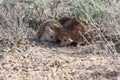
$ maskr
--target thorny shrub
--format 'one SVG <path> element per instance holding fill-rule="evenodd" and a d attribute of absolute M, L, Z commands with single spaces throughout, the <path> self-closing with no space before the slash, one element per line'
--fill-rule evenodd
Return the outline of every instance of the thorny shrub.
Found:
<path fill-rule="evenodd" d="M 96 29 L 97 33 L 98 34 L 96 35 L 102 39 L 106 40 L 105 36 L 108 35 L 120 35 L 120 31 L 119 33 L 120 27 L 120 5 L 120 1 L 118 0 L 78 0 L 9 0 L 3 0 L 3 1 L 0 5 L 0 39 L 1 41 L 4 37 L 5 38 L 9 40 L 14 44 L 15 44 L 21 40 L 22 39 L 32 36 L 32 35 L 29 34 L 32 33 L 32 29 L 37 29 L 42 22 L 49 19 L 57 19 L 64 16 L 73 16 L 77 18 L 78 19 L 82 19 L 86 20 L 90 24 L 90 28 L 92 29 Z M 107 34 L 101 33 L 103 32 L 99 31 L 103 29 L 108 31 Z M 111 48 L 115 54 L 115 52 L 114 47 L 111 47 Z M 118 37 L 114 37 L 118 40 L 116 41 L 119 42 L 119 38 Z M 98 29 L 99 27 L 100 29 L 100 30 Z M 109 48 L 108 45 L 107 48 Z M 106 49 L 106 46 L 105 47 Z"/>

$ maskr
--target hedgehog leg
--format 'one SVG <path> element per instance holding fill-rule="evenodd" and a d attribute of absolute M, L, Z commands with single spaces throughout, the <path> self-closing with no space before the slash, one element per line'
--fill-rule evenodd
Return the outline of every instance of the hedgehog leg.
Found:
<path fill-rule="evenodd" d="M 80 43 L 79 45 L 78 42 L 76 47 L 80 47 Z"/>
<path fill-rule="evenodd" d="M 77 43 L 77 47 L 80 47 L 82 44 L 82 46 L 86 45 L 86 42 L 83 40 Z"/>
<path fill-rule="evenodd" d="M 78 42 L 76 47 L 80 47 L 81 45 L 82 44 L 83 44 L 82 40 L 81 42 Z"/>

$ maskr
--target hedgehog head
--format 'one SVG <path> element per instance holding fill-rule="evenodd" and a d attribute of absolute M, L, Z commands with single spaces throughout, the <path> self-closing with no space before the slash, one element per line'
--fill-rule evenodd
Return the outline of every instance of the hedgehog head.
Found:
<path fill-rule="evenodd" d="M 69 44 L 73 42 L 73 41 L 70 36 L 70 34 L 65 32 L 61 32 L 58 36 L 58 40 L 60 40 L 60 44 L 61 46 Z"/>
<path fill-rule="evenodd" d="M 40 39 L 42 41 L 49 41 L 56 42 L 57 41 L 56 38 L 56 32 L 49 27 L 50 26 L 45 26 L 45 30 L 43 34 Z"/>

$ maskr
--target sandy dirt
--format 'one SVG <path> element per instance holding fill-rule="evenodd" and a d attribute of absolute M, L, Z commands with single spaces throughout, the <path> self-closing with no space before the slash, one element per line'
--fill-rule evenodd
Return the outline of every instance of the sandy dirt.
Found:
<path fill-rule="evenodd" d="M 37 42 L 33 40 L 24 40 L 26 41 L 21 41 L 21 42 L 17 48 L 16 47 L 11 49 L 7 48 L 4 49 L 0 54 L 0 80 L 119 80 L 120 68 L 120 58 L 118 54 L 116 57 L 115 57 L 105 54 L 105 50 L 101 51 L 102 52 L 92 45 L 89 45 L 78 47 L 69 46 L 65 47 L 56 47 L 56 44 L 52 43 L 44 43 Z"/>

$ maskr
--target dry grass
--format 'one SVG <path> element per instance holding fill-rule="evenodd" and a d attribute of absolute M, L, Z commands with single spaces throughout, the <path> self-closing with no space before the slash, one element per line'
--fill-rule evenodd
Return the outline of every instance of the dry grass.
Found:
<path fill-rule="evenodd" d="M 3 0 L 2 4 L 0 1 L 0 80 L 115 80 L 119 80 L 120 66 L 120 41 L 119 43 L 120 35 L 120 14 L 119 16 L 120 12 L 119 10 L 120 6 L 120 1 L 118 0 L 89 0 L 85 2 L 83 1 L 81 5 L 79 0 L 40 0 L 42 1 L 36 0 Z M 84 46 L 78 47 L 80 48 L 70 46 L 64 47 L 58 47 L 58 43 L 48 43 L 44 44 L 39 42 L 38 41 L 35 37 L 34 33 L 38 28 L 41 23 L 48 19 L 57 19 L 63 16 L 73 16 L 77 18 L 78 19 L 83 19 L 89 22 L 91 30 L 92 29 L 96 29 L 96 33 L 95 37 L 99 37 L 100 38 L 99 42 Z M 101 30 L 101 29 L 107 32 L 103 33 L 99 30 Z M 87 3 L 89 2 L 90 4 Z"/>

